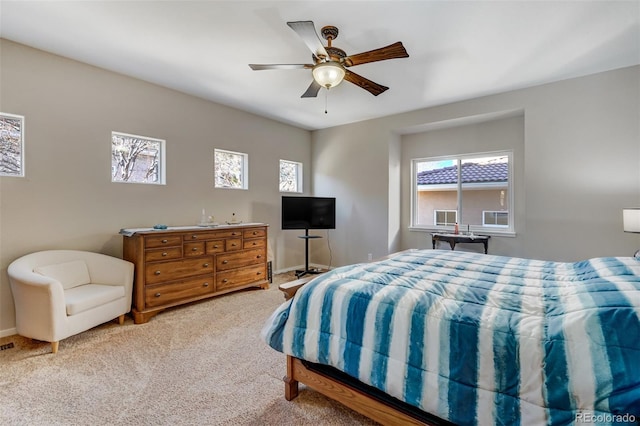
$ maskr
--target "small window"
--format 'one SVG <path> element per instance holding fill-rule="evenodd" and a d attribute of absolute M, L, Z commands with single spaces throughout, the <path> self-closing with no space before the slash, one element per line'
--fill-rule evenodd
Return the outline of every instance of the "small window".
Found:
<path fill-rule="evenodd" d="M 302 179 L 302 163 L 285 160 L 280 160 L 279 179 L 279 188 L 280 192 L 290 192 L 299 193 L 303 192 Z"/>
<path fill-rule="evenodd" d="M 508 216 L 508 211 L 483 211 L 483 226 L 498 227 L 509 227 L 508 219 L 509 215 Z"/>
<path fill-rule="evenodd" d="M 138 183 L 149 184 L 165 184 L 165 141 L 158 139 L 116 132 L 112 132 L 112 182 Z"/>
<path fill-rule="evenodd" d="M 214 188 L 248 189 L 248 154 L 216 149 L 214 151 Z"/>
<path fill-rule="evenodd" d="M 434 210 L 434 221 L 437 226 L 453 226 L 457 221 L 457 211 L 453 210 Z"/>
<path fill-rule="evenodd" d="M 0 176 L 5 176 L 24 177 L 24 117 L 17 115 L 0 113 Z"/>

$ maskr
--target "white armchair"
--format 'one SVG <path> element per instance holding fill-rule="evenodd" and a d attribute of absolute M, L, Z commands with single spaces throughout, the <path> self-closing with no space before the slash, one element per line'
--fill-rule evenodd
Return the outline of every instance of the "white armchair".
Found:
<path fill-rule="evenodd" d="M 124 316 L 131 308 L 134 265 L 130 262 L 102 254 L 84 251 L 68 250 L 49 250 L 26 255 L 12 262 L 7 269 L 15 306 L 17 333 L 23 336 L 52 343 L 52 353 L 57 353 L 59 341 L 114 319 L 118 317 L 120 325 L 124 323 Z"/>

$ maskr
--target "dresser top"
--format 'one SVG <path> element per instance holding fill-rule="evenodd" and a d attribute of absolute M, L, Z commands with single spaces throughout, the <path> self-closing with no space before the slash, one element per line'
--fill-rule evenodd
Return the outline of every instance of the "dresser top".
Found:
<path fill-rule="evenodd" d="M 203 231 L 233 229 L 237 228 L 260 227 L 269 226 L 265 223 L 253 222 L 248 223 L 230 224 L 206 225 L 172 226 L 162 229 L 157 229 L 152 227 L 138 228 L 122 228 L 119 233 L 124 236 L 130 237 L 137 234 L 150 234 L 168 232 L 191 231 Z"/>

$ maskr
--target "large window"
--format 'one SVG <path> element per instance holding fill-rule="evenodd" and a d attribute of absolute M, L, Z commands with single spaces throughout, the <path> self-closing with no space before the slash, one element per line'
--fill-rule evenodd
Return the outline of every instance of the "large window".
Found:
<path fill-rule="evenodd" d="M 244 153 L 215 149 L 214 152 L 214 188 L 248 189 L 248 155 Z"/>
<path fill-rule="evenodd" d="M 498 152 L 446 157 L 416 159 L 412 160 L 412 173 L 413 187 L 411 227 L 445 231 L 452 230 L 457 222 L 461 232 L 472 231 L 513 232 L 513 198 L 511 181 L 512 152 Z"/>
<path fill-rule="evenodd" d="M 153 184 L 165 184 L 165 141 L 158 139 L 116 132 L 112 132 L 112 163 L 111 168 L 112 182 L 119 182 Z"/>
<path fill-rule="evenodd" d="M 279 188 L 280 192 L 290 192 L 299 193 L 303 192 L 302 179 L 302 163 L 285 160 L 280 160 L 279 177 Z"/>
<path fill-rule="evenodd" d="M 9 176 L 24 177 L 24 117 L 11 114 L 0 113 L 0 176 Z"/>

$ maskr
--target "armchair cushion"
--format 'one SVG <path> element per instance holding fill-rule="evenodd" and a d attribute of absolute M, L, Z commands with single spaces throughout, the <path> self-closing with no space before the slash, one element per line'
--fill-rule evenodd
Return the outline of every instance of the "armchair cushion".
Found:
<path fill-rule="evenodd" d="M 36 267 L 33 271 L 47 277 L 52 278 L 60 282 L 65 290 L 90 283 L 91 281 L 90 275 L 86 264 L 84 260 L 73 260 L 73 261 Z"/>
<path fill-rule="evenodd" d="M 125 296 L 125 288 L 121 286 L 94 284 L 81 285 L 65 290 L 64 295 L 67 315 L 71 316 L 97 307 Z"/>

